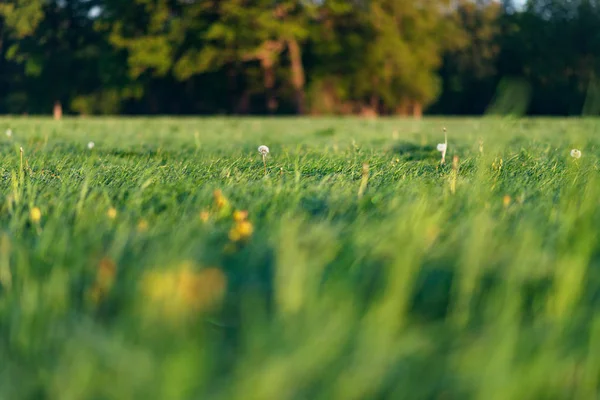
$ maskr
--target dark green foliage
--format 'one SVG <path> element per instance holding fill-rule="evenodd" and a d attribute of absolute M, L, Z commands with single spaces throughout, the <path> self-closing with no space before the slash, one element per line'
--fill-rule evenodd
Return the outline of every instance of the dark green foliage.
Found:
<path fill-rule="evenodd" d="M 0 5 L 0 93 L 0 112 L 37 114 L 50 112 L 56 101 L 61 103 L 66 113 L 87 114 L 308 114 L 420 114 L 422 109 L 431 114 L 521 114 L 600 115 L 600 3 L 596 0 L 530 0 L 521 8 L 509 1 L 473 0 L 353 0 L 202 0 L 4 0 Z"/>

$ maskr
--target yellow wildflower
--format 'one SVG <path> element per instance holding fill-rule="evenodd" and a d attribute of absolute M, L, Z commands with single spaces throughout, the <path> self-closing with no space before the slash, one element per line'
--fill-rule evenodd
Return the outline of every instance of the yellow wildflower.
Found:
<path fill-rule="evenodd" d="M 216 189 L 213 193 L 214 201 L 214 207 L 216 210 L 216 218 L 218 219 L 227 218 L 231 216 L 232 211 L 231 206 L 229 202 L 220 189 Z"/>
<path fill-rule="evenodd" d="M 107 215 L 110 220 L 115 219 L 117 215 L 117 211 L 114 207 L 110 207 L 107 212 Z"/>
<path fill-rule="evenodd" d="M 226 207 L 228 205 L 228 201 L 227 200 L 222 193 L 221 189 L 216 189 L 213 193 L 214 200 L 215 204 L 218 209 L 222 209 Z"/>
<path fill-rule="evenodd" d="M 41 215 L 42 217 L 41 210 L 37 207 L 33 207 L 30 211 L 30 218 L 32 222 L 37 223 L 41 220 Z"/>
<path fill-rule="evenodd" d="M 248 221 L 244 221 L 237 224 L 237 229 L 240 234 L 241 234 L 242 238 L 246 238 L 251 236 L 253 232 L 253 225 Z"/>
<path fill-rule="evenodd" d="M 237 223 L 236 223 L 234 227 L 230 230 L 229 235 L 230 240 L 235 242 L 245 240 L 252 236 L 253 230 L 253 225 L 248 221 L 242 221 Z"/>
<path fill-rule="evenodd" d="M 144 219 L 141 219 L 138 223 L 137 228 L 138 232 L 145 232 L 148 230 L 149 226 L 148 222 Z"/>
<path fill-rule="evenodd" d="M 204 210 L 200 212 L 200 218 L 202 222 L 206 223 L 209 219 L 210 215 L 208 211 Z"/>
<path fill-rule="evenodd" d="M 503 198 L 503 206 L 506 208 L 510 205 L 512 200 L 510 196 L 509 195 L 505 195 Z"/>
<path fill-rule="evenodd" d="M 242 222 L 246 220 L 248 216 L 248 211 L 240 211 L 238 210 L 233 213 L 233 219 L 238 223 Z"/>
<path fill-rule="evenodd" d="M 218 305 L 225 293 L 227 278 L 219 268 L 206 268 L 199 271 L 194 271 L 194 263 L 185 260 L 177 269 L 166 271 L 152 271 L 145 274 L 142 281 L 142 289 L 145 299 L 150 300 L 152 310 L 171 317 L 183 316 L 192 312 L 206 312 Z"/>

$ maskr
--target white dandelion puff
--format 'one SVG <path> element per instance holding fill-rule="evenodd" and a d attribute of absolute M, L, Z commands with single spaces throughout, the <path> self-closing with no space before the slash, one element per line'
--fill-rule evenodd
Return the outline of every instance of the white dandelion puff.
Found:
<path fill-rule="evenodd" d="M 570 153 L 571 157 L 576 158 L 574 159 L 579 159 L 581 156 L 581 151 L 577 149 L 572 149 Z"/>
<path fill-rule="evenodd" d="M 8 129 L 7 129 L 5 133 L 7 137 L 10 137 L 8 138 L 12 137 L 13 133 L 13 132 L 10 128 Z"/>
<path fill-rule="evenodd" d="M 258 147 L 258 148 L 259 153 L 261 154 L 263 159 L 264 169 L 265 177 L 267 174 L 266 157 L 269 153 L 269 149 L 266 145 L 262 145 Z"/>
<path fill-rule="evenodd" d="M 94 148 L 95 144 L 93 141 L 90 141 L 87 146 L 90 150 Z"/>
<path fill-rule="evenodd" d="M 265 155 L 269 154 L 269 149 L 266 145 L 262 145 L 258 147 L 258 152 L 264 156 L 267 156 Z"/>
<path fill-rule="evenodd" d="M 447 137 L 447 131 L 445 127 L 443 128 L 444 136 L 445 140 L 444 143 L 440 143 L 437 145 L 437 149 L 440 153 L 441 152 L 442 159 L 441 160 L 441 164 L 445 164 L 445 160 L 447 149 L 447 142 L 448 144 Z"/>

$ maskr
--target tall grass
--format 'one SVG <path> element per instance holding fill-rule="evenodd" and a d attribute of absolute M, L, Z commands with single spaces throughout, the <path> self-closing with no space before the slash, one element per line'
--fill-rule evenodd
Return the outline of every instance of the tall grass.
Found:
<path fill-rule="evenodd" d="M 598 397 L 600 373 L 600 224 L 599 127 L 598 120 L 431 119 L 425 121 L 334 119 L 103 119 L 52 121 L 31 119 L 3 119 L 0 129 L 12 128 L 13 136 L 0 139 L 1 174 L 0 245 L 0 399 L 376 399 L 590 399 Z M 445 126 L 448 132 L 448 159 L 458 155 L 457 164 L 440 165 L 436 147 Z M 267 175 L 257 147 L 263 143 L 270 147 Z M 569 157 L 572 147 L 583 151 L 580 160 Z M 19 148 L 24 149 L 21 168 Z"/>

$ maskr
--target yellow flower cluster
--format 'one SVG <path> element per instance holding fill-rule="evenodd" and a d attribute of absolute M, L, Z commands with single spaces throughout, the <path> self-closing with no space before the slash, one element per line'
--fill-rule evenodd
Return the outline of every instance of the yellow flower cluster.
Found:
<path fill-rule="evenodd" d="M 235 211 L 233 214 L 234 224 L 229 233 L 229 239 L 234 242 L 244 241 L 248 239 L 252 236 L 254 228 L 251 222 L 247 220 L 248 215 L 248 211 Z"/>
<path fill-rule="evenodd" d="M 226 247 L 226 250 L 230 252 L 236 249 L 235 243 L 246 241 L 251 237 L 254 231 L 254 228 L 252 224 L 248 219 L 248 211 L 244 210 L 233 210 L 233 209 L 229 201 L 224 195 L 220 189 L 216 189 L 213 193 L 213 207 L 211 211 L 205 209 L 200 212 L 199 217 L 202 222 L 206 223 L 214 216 L 217 220 L 233 218 L 234 224 L 231 228 L 228 235 L 230 242 Z"/>
<path fill-rule="evenodd" d="M 236 223 L 242 222 L 247 220 L 248 216 L 248 212 L 244 210 L 240 211 L 241 210 L 235 210 L 233 214 L 233 218 Z"/>
<path fill-rule="evenodd" d="M 172 269 L 161 271 L 149 271 L 143 277 L 141 286 L 145 301 L 149 300 L 148 305 L 152 311 L 167 317 L 178 317 L 187 316 L 199 312 L 206 312 L 214 309 L 222 300 L 225 294 L 227 283 L 227 279 L 224 273 L 218 268 L 206 268 L 198 270 L 195 264 L 190 261 L 184 261 Z"/>

